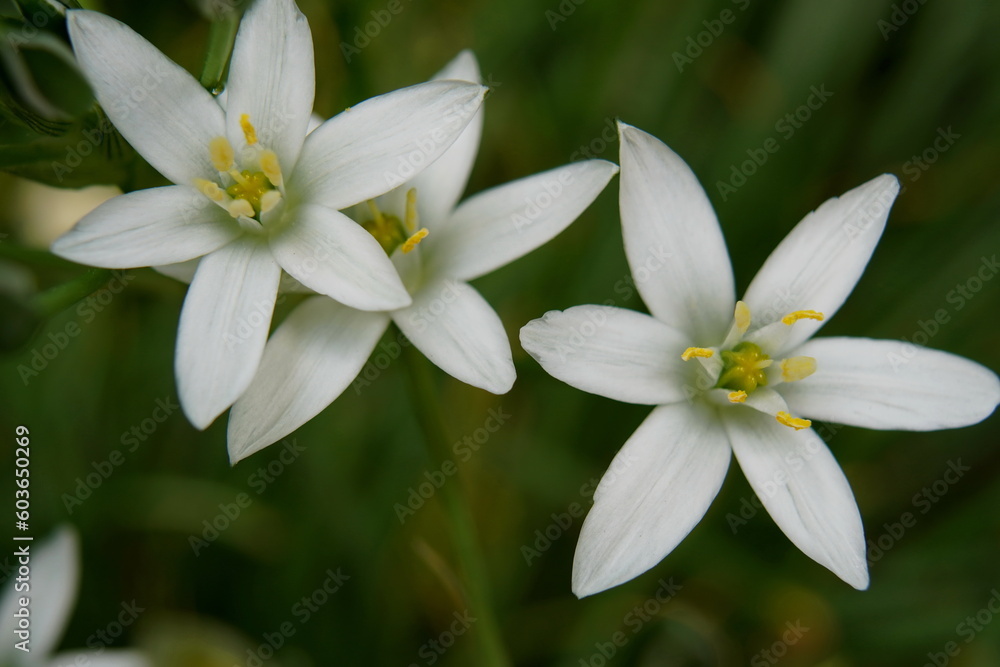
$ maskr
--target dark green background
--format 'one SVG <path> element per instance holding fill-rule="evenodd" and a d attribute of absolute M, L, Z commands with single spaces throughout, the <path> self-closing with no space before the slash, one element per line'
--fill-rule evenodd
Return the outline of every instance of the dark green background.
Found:
<path fill-rule="evenodd" d="M 927 343 L 1000 369 L 1000 279 L 987 280 L 967 298 L 954 295 L 1000 248 L 1000 40 L 1000 4 L 986 0 L 893 3 L 869 0 L 614 2 L 602 0 L 410 1 L 348 64 L 340 49 L 388 3 L 301 1 L 317 44 L 317 111 L 326 116 L 370 96 L 425 80 L 463 48 L 473 48 L 494 91 L 487 101 L 483 141 L 468 191 L 474 192 L 580 158 L 580 147 L 617 162 L 617 142 L 600 138 L 616 116 L 658 136 L 685 158 L 702 181 L 720 217 L 741 292 L 772 249 L 800 218 L 825 200 L 884 172 L 896 173 L 904 186 L 875 255 L 852 297 L 821 333 L 909 340 L 942 309 L 947 319 Z M 272 661 L 284 665 L 429 664 L 420 647 L 439 636 L 465 606 L 455 585 L 455 560 L 437 496 L 401 526 L 394 510 L 441 462 L 428 460 L 407 394 L 405 364 L 395 360 L 359 393 L 349 388 L 333 406 L 293 435 L 305 451 L 258 495 L 250 477 L 279 456 L 278 444 L 230 469 L 225 449 L 225 417 L 201 434 L 177 410 L 131 453 L 120 438 L 153 414 L 157 399 L 176 401 L 172 353 L 184 287 L 146 269 L 88 323 L 78 305 L 44 323 L 34 339 L 1 361 L 3 470 L 12 470 L 13 426 L 26 423 L 33 435 L 33 525 L 36 536 L 67 520 L 83 533 L 82 593 L 63 645 L 75 649 L 133 598 L 147 610 L 119 643 L 153 649 L 162 665 L 230 665 L 289 620 L 297 630 Z M 550 309 L 602 302 L 644 310 L 630 283 L 620 235 L 616 179 L 574 226 L 546 247 L 475 283 L 501 315 L 511 338 L 519 377 L 511 393 L 498 398 L 433 371 L 453 441 L 473 435 L 495 408 L 511 416 L 447 483 L 460 485 L 473 513 L 505 644 L 518 665 L 602 665 L 598 647 L 620 630 L 628 640 L 608 665 L 761 665 L 790 622 L 810 628 L 780 659 L 782 666 L 922 665 L 953 640 L 961 650 L 949 665 L 1000 665 L 1000 619 L 968 641 L 960 623 L 983 608 L 1000 585 L 1000 422 L 995 418 L 963 430 L 913 434 L 840 428 L 829 442 L 855 490 L 869 540 L 893 543 L 871 566 L 871 590 L 859 593 L 796 550 L 762 510 L 734 533 L 730 526 L 751 490 L 734 462 L 718 500 L 688 538 L 652 572 L 611 591 L 578 602 L 568 589 L 579 518 L 528 566 L 522 550 L 573 504 L 590 502 L 582 486 L 597 478 L 649 410 L 577 392 L 545 374 L 517 343 L 518 328 Z M 86 3 L 125 21 L 197 76 L 204 54 L 209 24 L 190 3 Z M 254 501 L 220 538 L 195 557 L 188 538 L 243 492 Z M 70 516 L 62 498 L 116 448 L 125 462 Z M 72 321 L 82 330 L 26 387 L 16 368 Z M 291 608 L 339 567 L 351 579 L 304 625 Z M 718 186 L 771 136 L 781 148 L 725 199 Z M 790 138 L 778 122 L 806 102 L 814 85 L 834 93 Z M 641 625 L 628 615 L 670 578 L 684 588 Z M 930 505 L 917 497 L 957 461 L 971 469 Z M 475 664 L 476 624 L 436 664 Z M 36 261 L 24 264 L 45 288 L 84 271 Z M 724 28 L 681 73 L 674 59 L 711 26 Z M 2 206 L 3 247 L 18 244 L 20 223 Z M 897 539 L 883 536 L 908 511 L 917 521 Z M 942 153 L 933 148 L 940 131 L 959 135 Z M 17 181 L 0 180 L 3 201 L 14 197 Z M 0 498 L 12 498 L 11 474 L 2 475 Z M 927 150 L 926 168 L 913 161 Z"/>

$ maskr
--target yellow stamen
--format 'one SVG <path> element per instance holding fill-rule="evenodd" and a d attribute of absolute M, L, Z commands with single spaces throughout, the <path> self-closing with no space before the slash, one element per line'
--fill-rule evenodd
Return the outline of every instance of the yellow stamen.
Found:
<path fill-rule="evenodd" d="M 736 304 L 734 318 L 737 329 L 741 335 L 745 334 L 749 327 L 751 322 L 751 313 L 749 308 L 743 301 L 738 301 Z"/>
<path fill-rule="evenodd" d="M 806 419 L 792 417 L 788 412 L 781 411 L 776 414 L 776 420 L 781 424 L 792 428 L 796 430 L 801 430 L 810 427 L 812 422 L 810 420 Z"/>
<path fill-rule="evenodd" d="M 248 114 L 242 114 L 240 118 L 240 126 L 243 131 L 248 145 L 252 145 L 256 144 L 258 140 L 255 128 L 251 123 Z"/>
<path fill-rule="evenodd" d="M 245 188 L 250 187 L 253 185 L 249 178 L 245 175 L 238 171 L 234 169 L 228 172 L 231 177 L 241 186 Z"/>
<path fill-rule="evenodd" d="M 824 318 L 824 314 L 813 310 L 801 310 L 790 313 L 782 318 L 782 323 L 786 325 L 791 325 L 800 320 L 805 319 L 810 319 L 818 321 L 822 321 Z"/>
<path fill-rule="evenodd" d="M 254 209 L 250 202 L 244 199 L 235 199 L 228 203 L 227 209 L 230 215 L 234 218 L 238 218 L 242 216 L 253 218 L 255 214 Z"/>
<path fill-rule="evenodd" d="M 782 380 L 786 382 L 792 382 L 801 380 L 813 374 L 816 370 L 816 361 L 813 357 L 803 356 L 784 359 L 780 364 L 782 375 Z"/>
<path fill-rule="evenodd" d="M 429 235 L 429 230 L 426 228 L 421 228 L 406 240 L 401 247 L 401 251 L 405 254 L 410 252 L 415 249 L 420 242 Z"/>
<path fill-rule="evenodd" d="M 687 361 L 694 357 L 709 358 L 713 356 L 714 352 L 713 350 L 707 348 L 689 347 L 682 353 L 681 358 L 682 360 Z"/>
<path fill-rule="evenodd" d="M 416 205 L 416 188 L 412 188 L 407 191 L 406 200 L 405 223 L 407 230 L 411 232 L 415 229 L 418 222 L 418 215 Z"/>
<path fill-rule="evenodd" d="M 194 180 L 195 187 L 204 195 L 213 201 L 218 203 L 223 201 L 225 197 L 223 192 L 219 186 L 214 182 L 199 178 Z"/>
<path fill-rule="evenodd" d="M 274 151 L 266 150 L 260 154 L 259 163 L 261 169 L 271 183 L 276 187 L 281 187 L 283 182 L 283 178 L 278 158 Z"/>
<path fill-rule="evenodd" d="M 266 213 L 271 210 L 281 201 L 282 196 L 279 190 L 269 190 L 262 195 L 260 199 L 260 207 L 261 213 Z"/>
<path fill-rule="evenodd" d="M 745 391 L 739 390 L 741 391 L 734 391 L 729 393 L 727 397 L 731 403 L 742 403 L 746 401 L 748 395 Z"/>
<path fill-rule="evenodd" d="M 234 151 L 228 140 L 224 137 L 220 136 L 213 139 L 209 142 L 209 155 L 215 169 L 221 172 L 226 172 L 233 168 L 234 164 Z"/>
<path fill-rule="evenodd" d="M 384 224 L 384 218 L 376 203 L 373 199 L 369 199 L 371 200 L 367 200 L 367 204 L 371 213 L 373 217 L 374 222 L 377 227 L 382 227 Z"/>

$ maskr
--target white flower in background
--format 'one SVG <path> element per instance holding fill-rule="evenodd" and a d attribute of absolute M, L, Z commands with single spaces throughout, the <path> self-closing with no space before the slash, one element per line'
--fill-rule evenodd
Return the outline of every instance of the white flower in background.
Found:
<path fill-rule="evenodd" d="M 360 309 L 379 310 L 408 306 L 412 301 L 388 258 L 371 235 L 338 210 L 383 193 L 439 156 L 456 139 L 479 107 L 486 89 L 463 81 L 432 82 L 376 97 L 339 114 L 306 136 L 314 97 L 314 65 L 309 25 L 291 0 L 257 0 L 242 20 L 231 61 L 225 110 L 196 80 L 128 27 L 100 13 L 78 10 L 68 12 L 69 31 L 79 63 L 106 113 L 125 138 L 157 170 L 176 185 L 139 191 L 115 198 L 87 216 L 53 245 L 52 252 L 81 263 L 113 269 L 173 264 L 201 257 L 181 313 L 175 364 L 180 401 L 191 423 L 203 429 L 238 398 L 253 378 L 265 344 L 282 269 L 308 288 Z"/>
<path fill-rule="evenodd" d="M 27 545 L 30 551 L 30 571 L 29 590 L 18 589 L 18 564 L 14 566 L 4 587 L 0 603 L 0 665 L 13 665 L 59 667 L 79 665 L 94 667 L 150 667 L 148 660 L 139 652 L 106 648 L 99 651 L 73 651 L 52 655 L 69 620 L 79 583 L 79 547 L 77 533 L 69 527 L 58 530 L 43 543 L 17 542 L 18 547 Z M 20 628 L 21 598 L 29 598 L 29 636 L 26 646 L 31 652 L 21 651 L 16 645 L 24 639 L 15 632 Z"/>
<path fill-rule="evenodd" d="M 756 494 L 784 533 L 802 551 L 859 590 L 869 585 L 862 522 L 848 482 L 826 445 L 805 417 L 876 429 L 931 430 L 971 425 L 991 415 L 1000 399 L 1000 384 L 994 372 L 956 355 L 913 346 L 903 352 L 901 342 L 841 337 L 809 339 L 847 298 L 868 263 L 899 189 L 896 177 L 884 174 L 826 203 L 803 219 L 774 251 L 749 286 L 742 301 L 735 301 L 733 274 L 720 227 L 706 195 L 690 168 L 658 139 L 629 125 L 619 124 L 622 166 L 620 204 L 626 254 L 639 291 L 653 316 L 613 307 L 585 306 L 550 312 L 521 329 L 522 346 L 553 376 L 583 390 L 620 401 L 657 406 L 618 453 L 595 493 L 595 502 L 581 530 L 573 568 L 573 591 L 582 598 L 635 578 L 665 557 L 697 524 L 720 489 L 733 451 Z"/>
<path fill-rule="evenodd" d="M 438 367 L 461 381 L 497 394 L 508 392 L 515 378 L 509 342 L 498 314 L 468 282 L 529 253 L 561 232 L 589 206 L 618 170 L 617 166 L 604 160 L 589 160 L 564 166 L 481 192 L 456 206 L 470 174 L 480 138 L 482 121 L 479 113 L 459 139 L 438 161 L 391 193 L 350 210 L 362 229 L 367 229 L 394 262 L 414 302 L 410 306 L 381 312 L 363 312 L 323 297 L 313 297 L 300 304 L 278 328 L 267 345 L 257 377 L 231 411 L 228 435 L 231 462 L 237 461 L 280 439 L 312 418 L 339 396 L 361 369 L 391 320 Z M 479 68 L 471 51 L 459 54 L 435 79 L 480 80 Z"/>

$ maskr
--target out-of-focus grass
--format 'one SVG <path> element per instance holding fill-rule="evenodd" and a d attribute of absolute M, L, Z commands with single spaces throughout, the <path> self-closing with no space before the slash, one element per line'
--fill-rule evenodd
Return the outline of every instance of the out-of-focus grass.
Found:
<path fill-rule="evenodd" d="M 410 2 L 348 63 L 340 50 L 387 3 L 302 1 L 317 43 L 318 111 L 326 116 L 369 96 L 426 79 L 463 47 L 473 48 L 491 85 L 483 142 L 469 193 L 577 159 L 584 146 L 596 156 L 617 161 L 617 143 L 601 137 L 615 116 L 661 137 L 692 165 L 717 209 L 742 290 L 779 239 L 811 208 L 882 172 L 895 172 L 905 187 L 863 281 L 823 333 L 911 340 L 942 309 L 948 319 L 927 343 L 1000 369 L 997 331 L 1000 284 L 992 274 L 975 293 L 957 293 L 1000 248 L 1000 77 L 996 76 L 1000 6 L 986 0 L 927 3 L 860 0 L 631 2 Z M 596 479 L 649 410 L 583 394 L 550 378 L 519 348 L 517 329 L 550 309 L 600 302 L 644 310 L 629 280 L 620 238 L 616 182 L 578 221 L 550 245 L 475 283 L 502 317 L 512 341 L 519 380 L 507 396 L 495 397 L 438 374 L 438 392 L 456 442 L 480 428 L 493 408 L 511 416 L 459 469 L 459 480 L 472 505 L 506 642 L 519 665 L 603 665 L 600 651 L 619 630 L 628 641 L 607 664 L 654 665 L 771 664 L 761 652 L 781 641 L 788 622 L 810 628 L 779 658 L 783 665 L 921 665 L 953 641 L 961 651 L 951 664 L 992 665 L 1000 658 L 1000 623 L 968 625 L 1000 587 L 1000 457 L 998 420 L 953 432 L 903 433 L 840 428 L 830 442 L 857 495 L 869 539 L 875 543 L 870 591 L 857 593 L 793 547 L 763 511 L 731 529 L 751 491 L 736 464 L 706 518 L 664 562 L 632 583 L 579 602 L 568 591 L 579 518 L 528 566 L 524 553 L 561 513 L 590 501 L 583 486 Z M 134 599 L 156 612 L 199 615 L 238 630 L 253 649 L 287 621 L 296 629 L 277 656 L 285 664 L 431 664 L 425 645 L 447 629 L 458 607 L 448 579 L 454 560 L 436 497 L 401 525 L 395 510 L 439 463 L 427 461 L 407 398 L 402 367 L 394 361 L 367 386 L 348 390 L 333 406 L 293 435 L 305 452 L 283 465 L 277 444 L 230 469 L 225 454 L 225 419 L 199 434 L 177 410 L 131 451 L 127 433 L 154 414 L 157 399 L 174 402 L 173 347 L 183 287 L 146 270 L 100 311 L 79 306 L 48 322 L 26 349 L 1 361 L 2 433 L 23 422 L 33 429 L 32 520 L 38 530 L 69 520 L 83 532 L 85 580 L 65 646 L 78 646 L 114 618 L 120 601 Z M 184 2 L 132 3 L 90 3 L 129 23 L 192 72 L 199 71 L 208 25 Z M 197 557 L 188 541 L 243 492 L 254 502 Z M 73 321 L 81 332 L 25 386 L 17 367 Z M 117 448 L 125 461 L 70 515 L 64 498 Z M 294 606 L 340 567 L 351 579 L 303 624 Z M 719 188 L 770 137 L 781 147 L 733 193 Z M 680 72 L 675 57 L 696 40 L 728 11 L 733 20 Z M 834 93 L 789 135 L 781 120 L 805 103 L 815 87 Z M 471 664 L 476 624 L 439 659 L 441 664 Z M 635 613 L 670 578 L 684 588 L 650 617 Z M 128 638 L 157 637 L 164 618 L 150 612 Z M 933 485 L 958 460 L 971 469 L 952 486 Z M 6 242 L 18 242 L 18 222 L 0 208 Z M 42 286 L 67 276 L 40 266 L 34 276 Z M 917 522 L 896 539 L 893 526 L 908 511 Z M 260 468 L 282 470 L 259 494 Z M 934 148 L 939 132 L 958 136 L 943 152 Z"/>

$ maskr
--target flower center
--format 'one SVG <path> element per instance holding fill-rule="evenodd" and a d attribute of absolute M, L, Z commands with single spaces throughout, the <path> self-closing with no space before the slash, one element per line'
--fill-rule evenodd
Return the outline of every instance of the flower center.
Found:
<path fill-rule="evenodd" d="M 416 197 L 416 190 L 412 188 L 407 193 L 405 216 L 403 220 L 393 215 L 382 212 L 373 199 L 367 201 L 371 218 L 360 223 L 378 242 L 390 258 L 399 247 L 404 254 L 411 252 L 425 238 L 430 234 L 426 228 L 420 228 L 414 232 L 417 222 Z"/>
<path fill-rule="evenodd" d="M 797 430 L 810 427 L 811 421 L 794 417 L 784 409 L 783 399 L 767 386 L 801 380 L 813 374 L 816 369 L 816 359 L 804 356 L 784 358 L 777 363 L 764 349 L 779 348 L 787 335 L 782 330 L 802 319 L 823 320 L 823 314 L 812 310 L 795 311 L 785 316 L 778 322 L 767 325 L 751 334 L 752 341 L 744 339 L 750 327 L 751 317 L 748 305 L 737 301 L 732 329 L 720 348 L 689 347 L 680 356 L 685 362 L 696 358 L 709 378 L 710 393 L 720 389 L 728 402 L 733 404 L 746 403 L 751 406 L 774 415 L 778 422 Z M 759 398 L 753 395 L 759 390 L 763 393 Z"/>
<path fill-rule="evenodd" d="M 259 225 L 261 216 L 271 210 L 282 200 L 284 192 L 283 178 L 277 155 L 271 150 L 263 149 L 259 145 L 256 131 L 247 114 L 242 114 L 240 122 L 247 144 L 253 150 L 248 165 L 240 165 L 248 168 L 238 169 L 234 151 L 228 139 L 222 136 L 216 137 L 209 142 L 208 153 L 213 165 L 219 173 L 217 180 L 195 179 L 194 185 L 204 195 L 228 211 L 233 218 L 255 220 Z"/>

